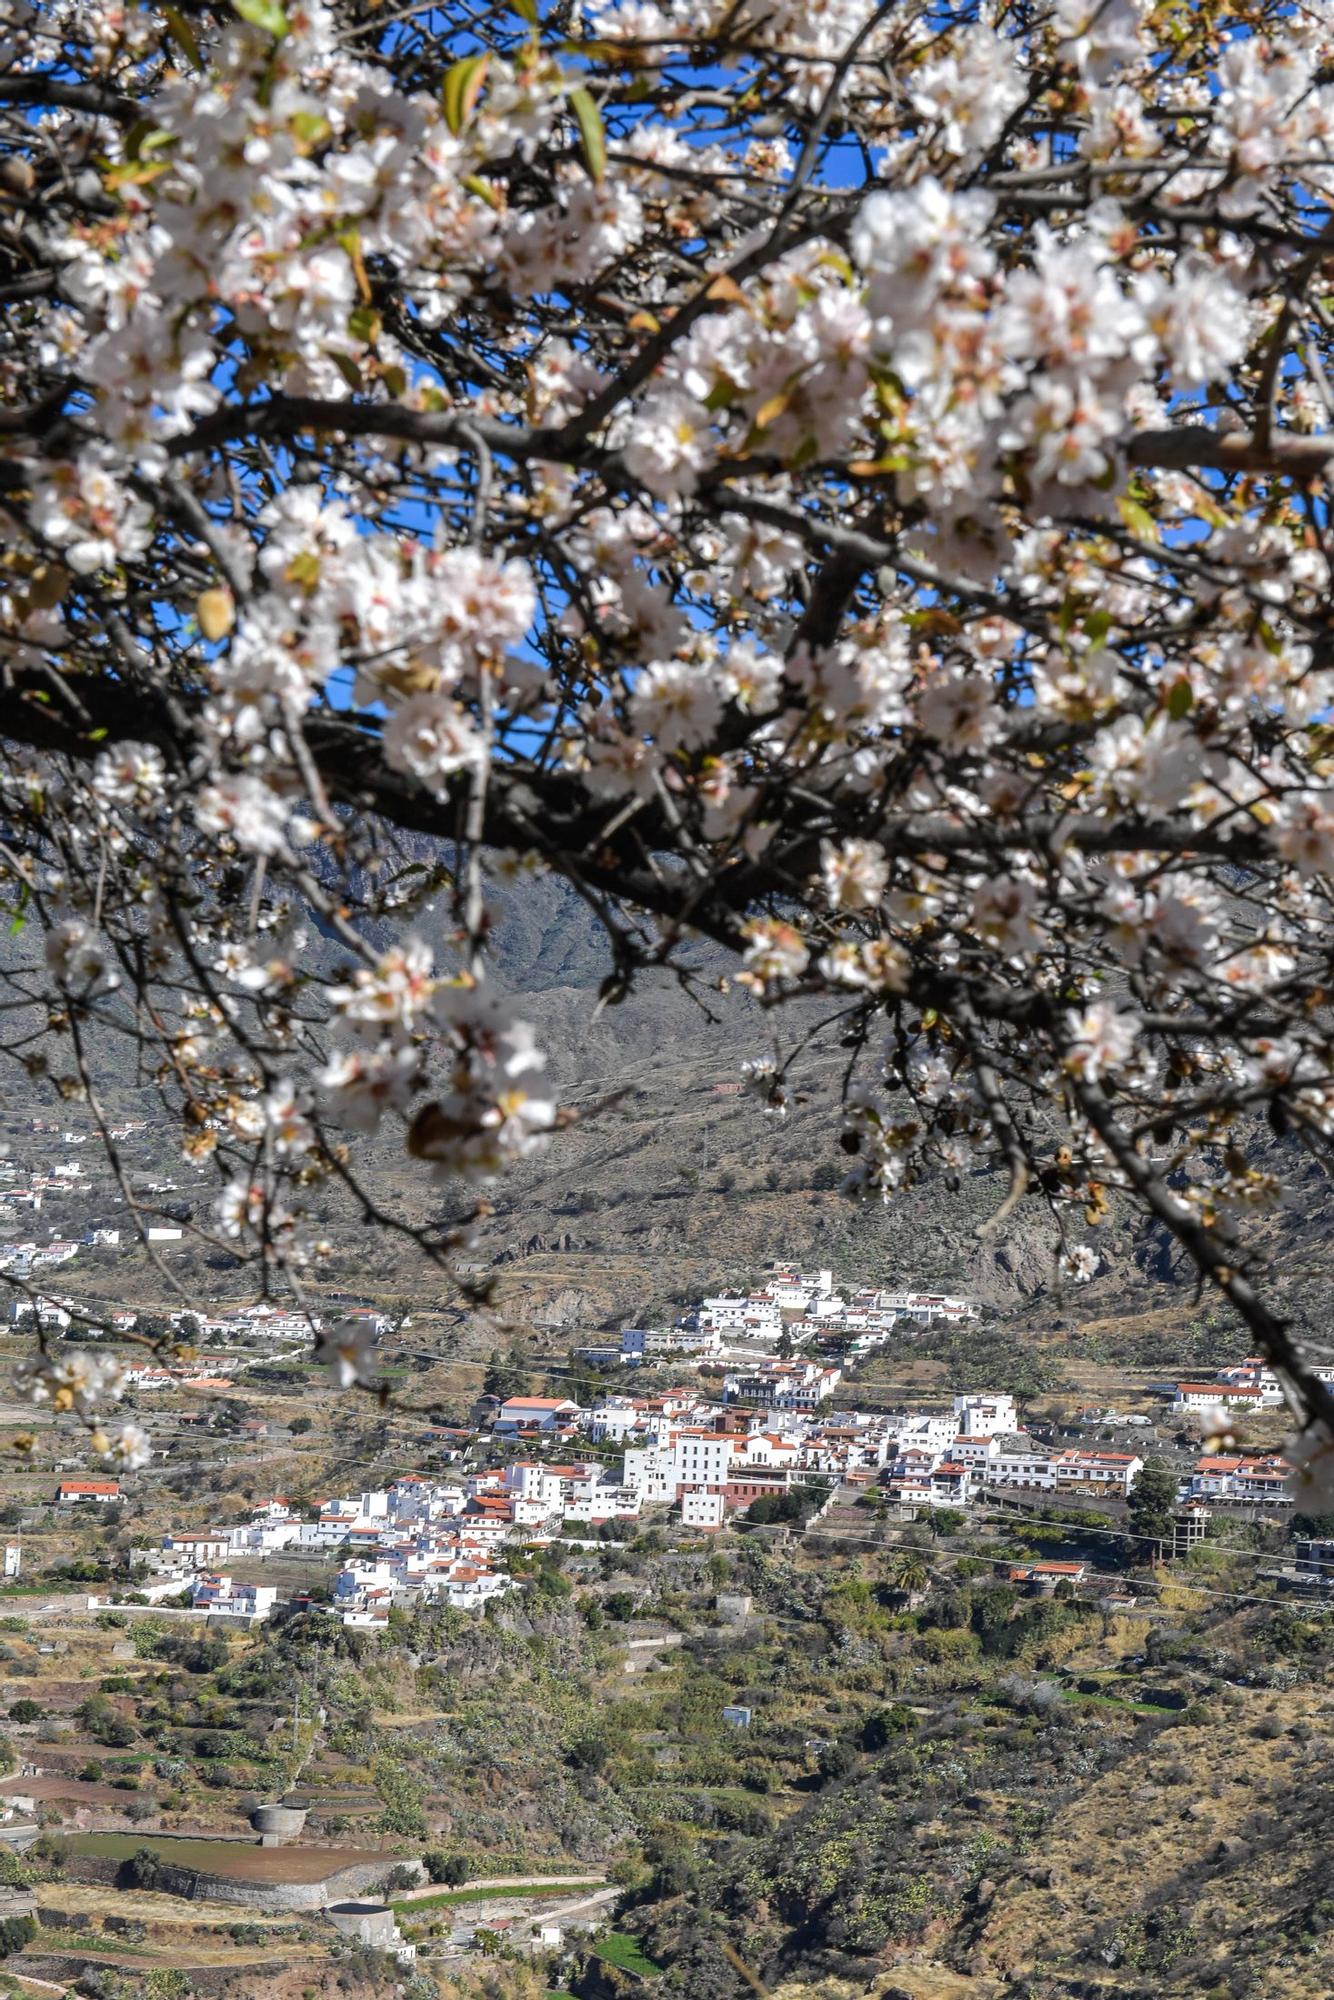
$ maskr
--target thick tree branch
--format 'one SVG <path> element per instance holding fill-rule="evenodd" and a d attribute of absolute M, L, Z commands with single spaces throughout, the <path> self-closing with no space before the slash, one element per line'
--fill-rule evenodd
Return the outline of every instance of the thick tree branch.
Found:
<path fill-rule="evenodd" d="M 123 123 L 131 122 L 141 114 L 141 104 L 118 92 L 95 85 L 70 82 L 47 74 L 21 74 L 0 78 L 0 105 L 8 104 L 25 107 L 58 107 L 111 118 Z"/>
<path fill-rule="evenodd" d="M 1323 475 L 1334 455 L 1334 432 L 1311 436 L 1289 432 L 1272 432 L 1267 440 L 1247 432 L 1219 432 L 1198 424 L 1137 432 L 1125 446 L 1129 465 L 1158 470 L 1216 470 L 1226 472 L 1260 472 L 1300 479 Z"/>
<path fill-rule="evenodd" d="M 1192 1209 L 1169 1189 L 1122 1129 L 1109 1100 L 1099 1085 L 1075 1079 L 1071 1086 L 1077 1101 L 1133 1190 L 1172 1233 L 1195 1263 L 1230 1301 L 1269 1360 L 1289 1379 L 1311 1414 L 1321 1419 L 1334 1436 L 1334 1388 L 1321 1380 L 1290 1333 L 1287 1324 L 1270 1311 L 1234 1260 L 1236 1252 L 1223 1244 Z"/>

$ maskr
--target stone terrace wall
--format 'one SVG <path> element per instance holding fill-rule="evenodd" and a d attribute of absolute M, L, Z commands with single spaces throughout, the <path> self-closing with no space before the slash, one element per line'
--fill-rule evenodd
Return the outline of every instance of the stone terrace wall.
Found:
<path fill-rule="evenodd" d="M 85 1971 L 95 1965 L 128 1977 L 140 1972 L 145 1976 L 160 1960 L 136 1962 L 123 1956 L 99 1955 L 94 1949 L 86 1953 L 26 1953 L 7 1961 L 6 1970 L 61 1986 L 71 1985 Z M 185 1965 L 193 1995 L 212 1996 L 240 1989 L 258 1996 L 268 1990 L 268 1984 L 292 1970 L 293 1960 L 252 1963 L 240 1967 Z"/>
<path fill-rule="evenodd" d="M 164 1864 L 154 1888 L 161 1892 L 190 1900 L 200 1900 L 271 1912 L 312 1911 L 357 1896 L 383 1877 L 395 1863 L 391 1856 L 379 1862 L 355 1864 L 316 1882 L 252 1882 Z M 115 1885 L 124 1864 L 109 1857 L 79 1856 L 68 1859 L 64 1872 L 71 1879 Z"/>

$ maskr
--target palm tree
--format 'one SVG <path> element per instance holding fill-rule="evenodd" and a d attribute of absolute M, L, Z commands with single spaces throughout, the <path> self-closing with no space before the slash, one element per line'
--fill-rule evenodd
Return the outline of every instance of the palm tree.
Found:
<path fill-rule="evenodd" d="M 895 1589 L 910 1599 L 924 1592 L 929 1585 L 929 1572 L 921 1554 L 913 1549 L 905 1548 L 896 1554 L 890 1566 L 891 1579 Z"/>

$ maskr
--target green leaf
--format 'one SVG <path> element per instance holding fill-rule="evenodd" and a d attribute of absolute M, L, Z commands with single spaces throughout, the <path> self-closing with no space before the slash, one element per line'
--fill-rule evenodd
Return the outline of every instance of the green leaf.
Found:
<path fill-rule="evenodd" d="M 568 93 L 569 107 L 578 124 L 583 152 L 590 176 L 598 183 L 604 178 L 606 165 L 606 149 L 605 134 L 601 114 L 589 91 L 584 86 L 577 86 Z"/>
<path fill-rule="evenodd" d="M 125 136 L 123 144 L 124 155 L 127 160 L 136 161 L 140 158 L 145 143 L 156 128 L 149 118 L 140 118 L 132 124 Z"/>
<path fill-rule="evenodd" d="M 363 386 L 361 373 L 352 357 L 339 350 L 325 350 L 354 393 L 360 392 Z"/>
<path fill-rule="evenodd" d="M 1083 631 L 1091 646 L 1100 647 L 1107 636 L 1112 622 L 1110 613 L 1103 608 L 1089 614 L 1083 622 Z"/>
<path fill-rule="evenodd" d="M 282 40 L 289 32 L 288 18 L 278 0 L 231 0 L 233 11 L 243 20 L 270 34 L 276 40 Z"/>
<path fill-rule="evenodd" d="M 170 35 L 180 48 L 193 69 L 202 71 L 204 66 L 197 40 L 192 30 L 177 8 L 169 4 L 162 4 L 160 10 Z"/>
<path fill-rule="evenodd" d="M 1152 543 L 1158 540 L 1157 523 L 1144 505 L 1128 496 L 1121 496 L 1116 503 L 1118 511 L 1125 525 L 1140 539 Z"/>
<path fill-rule="evenodd" d="M 16 935 L 23 929 L 26 920 L 25 913 L 31 894 L 28 883 L 20 883 L 18 906 L 9 928 L 10 937 Z"/>
<path fill-rule="evenodd" d="M 313 111 L 300 111 L 291 119 L 291 128 L 303 152 L 308 152 L 325 143 L 332 135 L 331 125 L 323 115 Z"/>
<path fill-rule="evenodd" d="M 1189 680 L 1183 676 L 1173 683 L 1168 693 L 1167 708 L 1169 716 L 1174 720 L 1181 720 L 1192 708 L 1194 701 L 1193 691 Z"/>
<path fill-rule="evenodd" d="M 339 231 L 337 241 L 349 258 L 352 265 L 362 303 L 368 305 L 372 302 L 373 295 L 365 265 L 358 231 L 354 227 Z"/>
<path fill-rule="evenodd" d="M 446 74 L 442 88 L 442 108 L 451 132 L 457 135 L 463 130 L 476 108 L 489 66 L 490 56 L 484 53 L 461 58 L 453 64 Z"/>
<path fill-rule="evenodd" d="M 535 0 L 510 0 L 511 7 L 519 16 L 535 28 L 540 27 L 540 19 Z"/>

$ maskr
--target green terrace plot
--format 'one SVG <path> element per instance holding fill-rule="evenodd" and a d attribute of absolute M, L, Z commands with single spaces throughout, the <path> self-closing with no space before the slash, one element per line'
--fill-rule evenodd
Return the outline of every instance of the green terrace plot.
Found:
<path fill-rule="evenodd" d="M 561 1882 L 548 1879 L 527 1882 L 443 1891 L 438 1894 L 394 1902 L 392 1906 L 399 1919 L 411 1921 L 420 1913 L 444 1907 L 457 1907 L 484 1901 L 529 1901 L 539 1899 L 564 1899 L 584 1890 L 591 1895 L 599 1885 L 586 1880 Z"/>
<path fill-rule="evenodd" d="M 662 1971 L 662 1967 L 646 1956 L 638 1940 L 627 1933 L 610 1932 L 594 1946 L 595 1955 L 607 1963 L 641 1978 L 653 1978 Z"/>
<path fill-rule="evenodd" d="M 1132 1698 L 1108 1692 L 1085 1692 L 1075 1689 L 1063 1689 L 1060 1697 L 1067 1702 L 1124 1709 L 1143 1715 L 1159 1715 L 1180 1714 L 1181 1704 Z"/>

